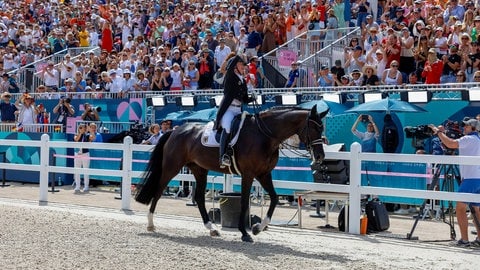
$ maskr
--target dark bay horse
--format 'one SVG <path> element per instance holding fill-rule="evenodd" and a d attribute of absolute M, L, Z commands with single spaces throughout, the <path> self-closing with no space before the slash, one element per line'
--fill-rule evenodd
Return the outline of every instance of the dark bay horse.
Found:
<path fill-rule="evenodd" d="M 304 143 L 314 162 L 322 163 L 324 156 L 322 141 L 323 126 L 322 119 L 328 111 L 318 113 L 315 105 L 311 110 L 295 108 L 273 108 L 252 117 L 246 118 L 234 150 L 235 159 L 242 177 L 241 194 L 241 212 L 238 227 L 242 234 L 242 241 L 253 242 L 252 237 L 247 233 L 244 221 L 248 211 L 250 192 L 255 177 L 270 196 L 270 205 L 265 217 L 260 224 L 252 225 L 252 233 L 255 235 L 264 230 L 271 220 L 278 198 L 273 185 L 271 172 L 276 165 L 279 157 L 279 145 L 286 139 L 295 134 L 299 136 L 300 140 Z M 150 206 L 147 230 L 151 231 L 155 229 L 153 223 L 153 215 L 158 201 L 171 179 L 177 175 L 183 166 L 187 166 L 195 177 L 196 183 L 195 199 L 205 226 L 213 237 L 219 235 L 218 231 L 212 226 L 205 207 L 205 193 L 208 171 L 212 170 L 223 173 L 229 173 L 228 168 L 220 169 L 219 164 L 218 149 L 214 147 L 206 147 L 202 145 L 201 138 L 205 126 L 200 124 L 185 124 L 172 131 L 165 134 L 161 137 L 152 154 L 142 183 L 137 187 L 136 201 Z"/>

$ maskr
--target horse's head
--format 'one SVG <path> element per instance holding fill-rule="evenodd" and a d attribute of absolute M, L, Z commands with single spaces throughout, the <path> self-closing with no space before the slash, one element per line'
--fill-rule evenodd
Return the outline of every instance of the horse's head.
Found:
<path fill-rule="evenodd" d="M 317 113 L 317 107 L 318 106 L 314 105 L 311 110 L 307 117 L 305 125 L 302 131 L 299 135 L 301 140 L 305 143 L 307 151 L 309 152 L 314 163 L 321 163 L 324 159 L 325 155 L 323 147 L 323 140 L 322 135 L 324 130 L 324 126 L 322 121 L 323 117 L 327 114 L 329 110 L 327 110 L 321 113 Z"/>

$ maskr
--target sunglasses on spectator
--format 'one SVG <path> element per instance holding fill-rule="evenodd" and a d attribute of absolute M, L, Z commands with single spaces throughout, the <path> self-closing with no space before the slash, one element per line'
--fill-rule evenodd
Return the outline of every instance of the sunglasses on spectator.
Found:
<path fill-rule="evenodd" d="M 398 67 L 398 65 L 391 65 L 391 67 Z"/>

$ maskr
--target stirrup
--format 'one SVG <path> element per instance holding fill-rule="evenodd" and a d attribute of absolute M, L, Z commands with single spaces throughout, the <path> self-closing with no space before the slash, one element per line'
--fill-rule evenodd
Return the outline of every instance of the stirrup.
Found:
<path fill-rule="evenodd" d="M 231 161 L 229 156 L 225 154 L 225 155 L 222 156 L 221 162 L 221 166 L 226 166 L 230 167 L 231 165 Z"/>

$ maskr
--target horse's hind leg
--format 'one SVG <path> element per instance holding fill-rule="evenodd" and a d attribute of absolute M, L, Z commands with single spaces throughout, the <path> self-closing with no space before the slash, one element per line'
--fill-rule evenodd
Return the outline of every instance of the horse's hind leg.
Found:
<path fill-rule="evenodd" d="M 159 180 L 160 182 L 159 187 L 156 191 L 153 199 L 152 200 L 147 218 L 148 218 L 147 232 L 148 231 L 155 231 L 155 225 L 154 227 L 153 217 L 156 207 L 157 203 L 161 196 L 163 192 L 172 178 L 175 177 L 180 169 L 173 168 L 168 170 L 163 170 L 162 176 Z"/>
<path fill-rule="evenodd" d="M 197 166 L 189 166 L 189 167 L 194 175 L 196 180 L 196 184 L 195 199 L 205 227 L 210 231 L 210 236 L 218 236 L 220 235 L 217 229 L 213 225 L 208 215 L 205 204 L 205 192 L 207 183 L 208 171 L 204 169 Z"/>
<path fill-rule="evenodd" d="M 257 177 L 257 179 L 265 190 L 269 195 L 270 199 L 270 205 L 268 209 L 266 217 L 263 219 L 261 223 L 254 224 L 252 227 L 252 233 L 255 235 L 259 234 L 261 231 L 265 230 L 265 229 L 270 222 L 273 215 L 273 213 L 278 202 L 278 197 L 273 185 L 271 173 L 267 173 L 269 174 L 259 177 Z"/>

